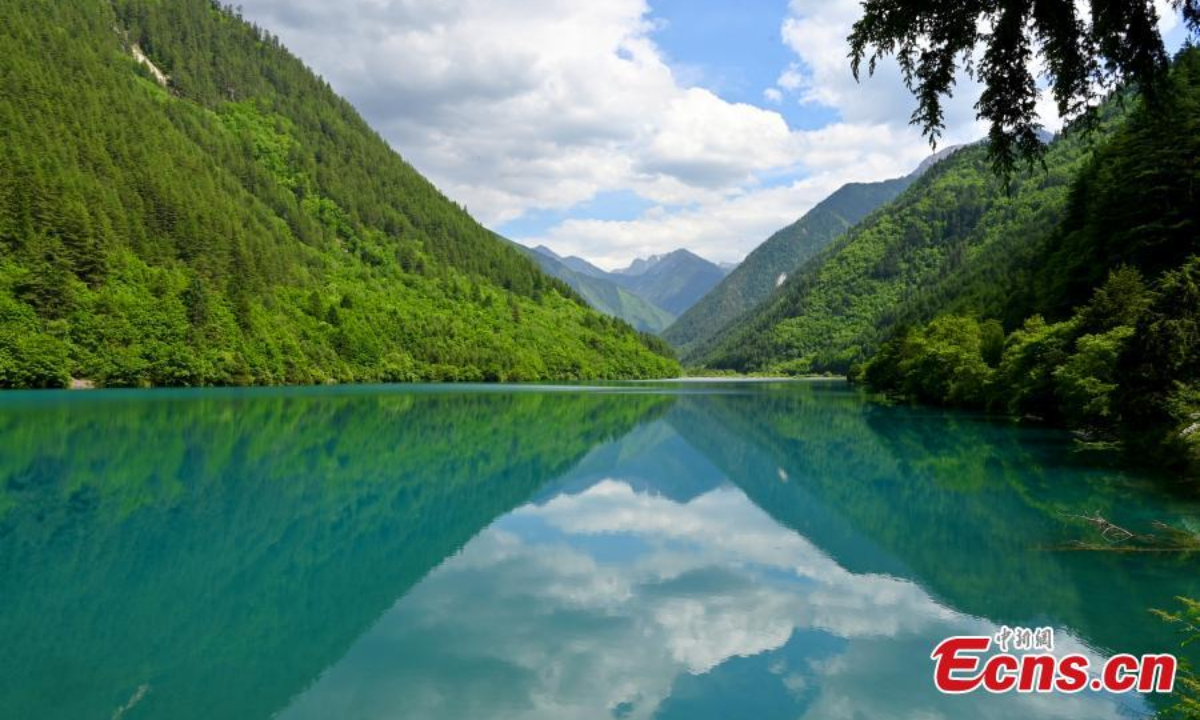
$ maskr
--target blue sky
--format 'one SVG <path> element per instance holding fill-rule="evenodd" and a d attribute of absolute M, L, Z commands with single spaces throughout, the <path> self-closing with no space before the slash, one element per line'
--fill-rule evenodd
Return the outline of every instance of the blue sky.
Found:
<path fill-rule="evenodd" d="M 777 111 L 792 129 L 818 129 L 838 120 L 837 110 L 820 104 L 793 102 L 772 102 L 763 95 L 766 89 L 774 87 L 782 71 L 796 61 L 796 56 L 785 45 L 781 36 L 781 19 L 788 14 L 787 0 L 754 0 L 732 12 L 726 0 L 651 0 L 649 16 L 656 26 L 651 36 L 664 54 L 664 59 L 682 83 L 707 88 L 727 101 L 763 106 Z M 500 234 L 519 239 L 541 236 L 569 218 L 631 222 L 656 205 L 630 190 L 603 191 L 590 200 L 568 208 L 532 210 L 495 228 Z M 763 179 L 763 184 L 784 184 L 794 179 L 799 173 L 787 172 Z"/>
<path fill-rule="evenodd" d="M 771 107 L 777 110 L 793 129 L 817 129 L 837 119 L 837 110 L 825 106 L 795 102 L 765 103 L 764 90 L 774 87 L 781 72 L 798 58 L 785 44 L 781 36 L 781 22 L 788 14 L 788 2 L 780 0 L 757 0 L 746 3 L 735 12 L 730 12 L 730 3 L 717 0 L 651 0 L 652 17 L 662 19 L 662 26 L 653 36 L 666 55 L 668 62 L 682 78 L 712 90 L 727 100 Z"/>
<path fill-rule="evenodd" d="M 626 265 L 633 258 L 685 247 L 716 261 L 735 261 L 846 182 L 879 180 L 906 174 L 931 152 L 927 142 L 907 123 L 914 104 L 893 63 L 884 62 L 874 77 L 858 85 L 849 74 L 845 37 L 860 11 L 859 0 L 749 0 L 736 4 L 714 0 L 605 0 L 596 4 L 563 0 L 343 0 L 241 0 L 247 16 L 278 34 L 284 43 L 346 96 L 401 155 L 487 226 L 528 245 L 545 244 L 561 254 L 577 254 L 608 268 Z M 946 143 L 973 141 L 985 133 L 972 111 L 979 87 L 960 77 L 955 98 L 946 104 Z M 1178 46 L 1183 34 L 1173 14 L 1163 22 L 1172 46 Z M 1058 121 L 1048 100 L 1040 105 L 1047 126 L 1057 127 Z"/>

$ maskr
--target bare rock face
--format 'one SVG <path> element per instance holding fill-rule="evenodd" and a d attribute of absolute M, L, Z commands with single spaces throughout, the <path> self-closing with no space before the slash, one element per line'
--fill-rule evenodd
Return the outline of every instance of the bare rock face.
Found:
<path fill-rule="evenodd" d="M 169 84 L 169 77 L 159 68 L 154 64 L 138 45 L 134 44 L 131 48 L 131 52 L 135 60 L 147 68 L 155 79 L 163 88 L 167 88 Z"/>

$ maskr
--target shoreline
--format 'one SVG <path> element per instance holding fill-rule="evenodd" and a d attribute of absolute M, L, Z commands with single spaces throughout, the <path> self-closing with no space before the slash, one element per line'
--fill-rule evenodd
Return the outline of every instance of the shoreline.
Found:
<path fill-rule="evenodd" d="M 841 375 L 768 376 L 747 375 L 716 375 L 712 376 L 685 376 L 677 378 L 664 380 L 641 380 L 632 382 L 664 382 L 679 383 L 702 382 L 789 382 L 804 381 L 808 382 L 815 381 L 848 381 L 848 377 Z"/>

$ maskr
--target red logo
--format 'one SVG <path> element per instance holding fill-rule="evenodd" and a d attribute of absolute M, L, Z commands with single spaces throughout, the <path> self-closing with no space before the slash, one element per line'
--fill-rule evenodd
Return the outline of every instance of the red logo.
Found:
<path fill-rule="evenodd" d="M 1106 660 L 1097 672 L 1093 672 L 1089 658 L 1081 654 L 1053 655 L 1053 630 L 1046 628 L 1031 631 L 1023 628 L 1012 630 L 1006 627 L 994 637 L 980 636 L 955 636 L 943 640 L 930 655 L 935 662 L 934 683 L 941 692 L 951 694 L 969 693 L 981 688 L 992 693 L 1018 692 L 1023 693 L 1075 693 L 1086 689 L 1122 693 L 1134 690 L 1141 693 L 1169 693 L 1173 690 L 1177 666 L 1176 658 L 1169 654 L 1148 654 L 1137 657 L 1127 654 L 1118 654 Z M 995 642 L 1000 652 L 988 654 Z M 1008 640 L 1013 642 L 1013 653 L 1008 652 Z M 1019 654 L 1016 650 L 1031 650 Z"/>

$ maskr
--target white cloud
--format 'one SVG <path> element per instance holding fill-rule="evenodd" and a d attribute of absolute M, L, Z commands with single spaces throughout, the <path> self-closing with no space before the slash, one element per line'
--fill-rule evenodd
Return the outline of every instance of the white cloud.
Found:
<path fill-rule="evenodd" d="M 642 176 L 674 178 L 690 186 L 709 189 L 733 189 L 751 180 L 753 173 L 786 167 L 798 159 L 799 140 L 779 114 L 750 105 L 728 103 L 707 90 L 692 88 L 671 99 L 662 110 L 651 137 L 634 168 Z"/>
<path fill-rule="evenodd" d="M 406 159 L 485 223 L 495 226 L 537 209 L 567 210 L 604 192 L 631 191 L 657 205 L 640 217 L 626 221 L 568 220 L 540 236 L 517 239 L 585 257 L 614 268 L 632 257 L 687 247 L 715 260 L 734 261 L 845 182 L 877 180 L 906 173 L 928 153 L 928 145 L 908 122 L 914 103 L 891 60 L 883 61 L 876 76 L 857 84 L 850 75 L 845 39 L 860 11 L 859 0 L 792 0 L 779 37 L 796 58 L 780 71 L 776 86 L 763 90 L 763 107 L 729 102 L 671 69 L 654 41 L 655 26 L 646 0 L 569 3 L 552 0 L 352 0 L 334 5 L 322 0 L 243 0 L 247 16 L 278 33 L 289 47 L 345 94 Z M 963 78 L 947 106 L 945 143 L 971 141 L 985 134 L 972 109 L 979 87 Z M 776 109 L 791 101 L 832 108 L 838 120 L 820 130 L 791 130 Z M 1176 21 L 1173 13 L 1163 12 L 1165 28 Z M 1052 104 L 1045 98 L 1039 106 L 1052 113 Z"/>
<path fill-rule="evenodd" d="M 605 190 L 635 189 L 655 201 L 692 203 L 741 186 L 757 172 L 787 166 L 795 161 L 792 138 L 779 114 L 749 105 L 728 103 L 707 90 L 687 87 L 675 76 L 650 37 L 654 29 L 645 0 L 614 0 L 602 3 L 566 3 L 549 0 L 449 0 L 437 3 L 357 1 L 338 4 L 336 12 L 323 0 L 245 0 L 247 15 L 278 32 L 287 44 L 350 98 L 408 160 L 486 223 L 499 223 L 536 208 L 566 209 Z"/>
<path fill-rule="evenodd" d="M 907 126 L 916 101 L 905 87 L 898 67 L 892 58 L 881 60 L 873 76 L 869 76 L 864 65 L 859 82 L 851 74 L 846 39 L 854 22 L 862 14 L 859 0 L 792 0 L 782 27 L 783 40 L 802 62 L 790 69 L 795 78 L 786 73 L 780 80 L 780 85 L 799 92 L 801 101 L 837 108 L 843 122 L 853 126 L 885 124 L 896 130 L 907 129 L 914 137 L 918 131 Z M 983 134 L 983 126 L 976 121 L 974 107 L 980 87 L 962 74 L 957 80 L 954 97 L 946 103 L 946 142 L 955 143 L 973 140 Z M 803 67 L 805 72 L 801 76 L 796 67 Z M 785 78 L 790 78 L 788 85 L 783 85 Z"/>
<path fill-rule="evenodd" d="M 487 224 L 499 224 L 535 209 L 567 209 L 604 191 L 631 190 L 663 207 L 626 226 L 567 223 L 539 241 L 614 265 L 628 261 L 627 249 L 649 254 L 687 245 L 721 260 L 736 260 L 784 221 L 794 220 L 820 196 L 810 197 L 815 189 L 834 189 L 838 177 L 863 179 L 862 170 L 873 168 L 894 174 L 907 170 L 916 154 L 904 149 L 881 169 L 866 126 L 859 138 L 851 131 L 821 135 L 792 131 L 777 111 L 725 100 L 676 76 L 653 41 L 654 28 L 646 0 L 617 0 L 601 3 L 564 3 L 551 0 L 447 0 L 443 2 L 356 0 L 332 6 L 323 0 L 244 0 L 246 15 L 277 32 L 287 44 L 351 100 L 404 157 Z M 784 192 L 762 184 L 797 172 L 816 174 Z M 783 99 L 797 69 L 784 69 L 780 87 L 767 90 L 765 105 Z M 830 169 L 825 158 L 837 156 L 846 162 Z M 761 210 L 757 223 L 748 215 Z"/>
<path fill-rule="evenodd" d="M 778 86 L 783 89 L 795 91 L 802 87 L 805 83 L 804 77 L 800 72 L 798 65 L 793 63 L 780 75 L 777 81 Z"/>
<path fill-rule="evenodd" d="M 530 244 L 545 244 L 560 253 L 582 255 L 609 269 L 627 264 L 629 258 L 685 246 L 703 256 L 716 261 L 738 261 L 775 231 L 789 224 L 846 182 L 863 182 L 898 176 L 912 170 L 929 152 L 928 146 L 908 129 L 889 125 L 853 125 L 838 123 L 816 131 L 793 133 L 803 177 L 767 187 L 756 187 L 725 194 L 717 193 L 690 207 L 669 209 L 660 206 L 631 221 L 567 220 L 541 236 L 526 241 Z"/>
<path fill-rule="evenodd" d="M 1164 36 L 1176 28 L 1180 23 L 1180 17 L 1176 10 L 1172 7 L 1171 0 L 1155 0 L 1154 4 L 1159 20 L 1159 30 Z"/>
<path fill-rule="evenodd" d="M 763 95 L 770 102 L 795 101 L 834 109 L 840 119 L 817 130 L 759 133 L 772 151 L 761 156 L 776 162 L 792 159 L 791 166 L 740 165 L 758 172 L 739 183 L 731 174 L 712 186 L 727 189 L 703 197 L 693 193 L 687 207 L 656 207 L 637 219 L 625 221 L 568 220 L 539 237 L 529 239 L 530 244 L 545 244 L 560 252 L 581 255 L 609 268 L 625 264 L 630 256 L 643 256 L 683 246 L 716 261 L 738 261 L 775 231 L 792 222 L 845 182 L 874 181 L 909 173 L 931 150 L 919 130 L 907 123 L 915 103 L 892 60 L 881 62 L 876 74 L 857 83 L 850 72 L 845 39 L 861 9 L 857 0 L 792 0 L 787 17 L 781 20 L 781 40 L 796 54 L 796 61 L 782 69 L 775 86 Z M 973 141 L 984 135 L 987 127 L 975 119 L 973 106 L 979 88 L 964 77 L 946 106 L 947 126 L 942 145 Z M 681 202 L 689 197 L 687 193 L 656 193 L 637 187 L 644 196 L 662 203 Z M 703 133 L 688 134 L 693 141 L 708 143 Z M 712 145 L 704 144 L 715 158 L 723 155 Z M 738 126 L 750 131 L 750 122 Z"/>
<path fill-rule="evenodd" d="M 564 252 L 583 255 L 611 268 L 623 263 L 632 255 L 645 255 L 683 245 L 714 260 L 737 261 L 775 231 L 796 219 L 845 182 L 878 180 L 907 173 L 931 151 L 925 138 L 908 121 L 917 102 L 904 85 L 899 68 L 892 58 L 881 59 L 873 76 L 864 72 L 856 82 L 848 66 L 846 38 L 861 12 L 860 0 L 793 0 L 781 25 L 781 39 L 796 55 L 796 61 L 782 69 L 775 86 L 764 95 L 771 102 L 793 101 L 835 110 L 839 120 L 820 129 L 790 133 L 801 179 L 759 185 L 752 181 L 722 195 L 709 197 L 687 208 L 657 208 L 634 221 L 606 221 L 568 220 L 536 240 Z M 974 141 L 986 135 L 987 125 L 976 118 L 975 104 L 982 86 L 961 72 L 951 97 L 944 100 L 945 128 L 938 144 L 943 146 Z M 1062 125 L 1051 97 L 1044 92 L 1037 105 L 1043 124 L 1054 131 Z M 1164 12 L 1164 29 L 1176 20 Z"/>

